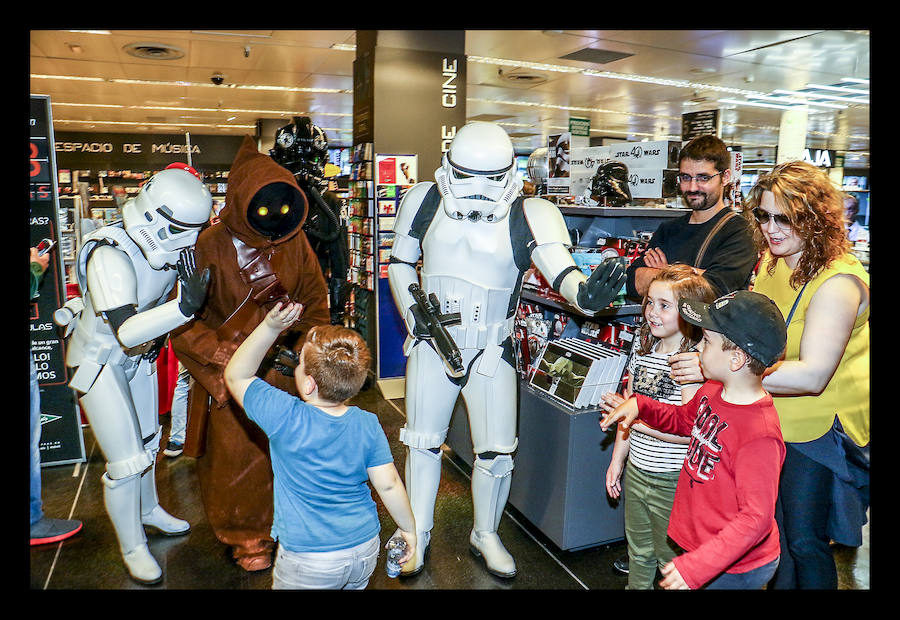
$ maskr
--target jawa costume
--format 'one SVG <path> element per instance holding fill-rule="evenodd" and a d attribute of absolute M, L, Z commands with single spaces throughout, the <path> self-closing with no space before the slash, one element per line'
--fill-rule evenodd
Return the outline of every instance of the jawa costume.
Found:
<path fill-rule="evenodd" d="M 290 172 L 257 150 L 254 139 L 245 137 L 230 169 L 225 206 L 219 214 L 221 222 L 201 232 L 194 251 L 199 271 L 211 264 L 215 275 L 204 307 L 197 319 L 175 333 L 172 341 L 176 355 L 195 379 L 189 401 L 188 425 L 184 453 L 198 458 L 197 469 L 205 511 L 218 540 L 230 546 L 235 561 L 247 571 L 269 568 L 274 544 L 270 534 L 273 516 L 272 471 L 266 436 L 231 399 L 224 382 L 223 370 L 236 349 L 278 301 L 297 301 L 305 306 L 300 320 L 284 333 L 276 344 L 299 353 L 308 330 L 318 324 L 329 324 L 328 293 L 320 265 L 301 227 L 307 215 L 308 201 Z M 259 376 L 280 389 L 296 394 L 293 376 L 286 376 L 272 359 L 274 350 L 263 364 Z"/>

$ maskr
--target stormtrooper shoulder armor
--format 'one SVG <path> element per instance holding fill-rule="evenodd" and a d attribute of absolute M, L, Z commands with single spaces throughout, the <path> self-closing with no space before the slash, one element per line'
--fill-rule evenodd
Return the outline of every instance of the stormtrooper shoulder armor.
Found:
<path fill-rule="evenodd" d="M 394 228 L 395 236 L 391 255 L 402 262 L 415 263 L 421 254 L 420 243 L 425 231 L 430 223 L 437 205 L 426 204 L 426 197 L 435 185 L 433 182 L 420 182 L 408 190 L 401 201 L 395 221 Z M 432 213 L 425 213 L 424 210 L 430 210 Z M 424 223 L 425 230 L 421 229 Z"/>
<path fill-rule="evenodd" d="M 552 203 L 542 198 L 527 198 L 523 204 L 523 209 L 526 220 L 534 238 L 537 246 L 553 243 L 561 243 L 566 246 L 571 246 L 571 239 L 564 219 L 558 207 Z"/>
<path fill-rule="evenodd" d="M 125 306 L 138 304 L 137 280 L 135 270 L 131 259 L 127 253 L 111 245 L 99 245 L 91 253 L 86 266 L 86 275 L 93 306 L 96 312 L 109 310 Z"/>

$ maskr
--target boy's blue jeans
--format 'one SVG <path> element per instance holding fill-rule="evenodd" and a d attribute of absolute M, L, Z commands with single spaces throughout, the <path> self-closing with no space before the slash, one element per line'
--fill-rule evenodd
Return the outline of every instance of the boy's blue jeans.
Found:
<path fill-rule="evenodd" d="M 379 536 L 375 535 L 372 539 L 350 548 L 326 552 L 292 552 L 279 545 L 273 571 L 273 582 L 272 589 L 315 589 L 319 590 L 334 589 L 365 589 L 375 568 L 380 548 Z"/>
<path fill-rule="evenodd" d="M 760 567 L 747 572 L 738 574 L 730 573 L 724 573 L 705 585 L 703 589 L 751 590 L 760 590 L 772 578 L 779 564 L 779 558 L 776 559 Z"/>

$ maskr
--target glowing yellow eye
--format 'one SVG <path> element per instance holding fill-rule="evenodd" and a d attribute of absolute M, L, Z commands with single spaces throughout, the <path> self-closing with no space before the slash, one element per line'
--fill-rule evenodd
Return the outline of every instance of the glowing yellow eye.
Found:
<path fill-rule="evenodd" d="M 281 214 L 286 214 L 289 212 L 290 208 L 290 206 L 286 204 L 283 204 L 281 208 Z"/>
<path fill-rule="evenodd" d="M 258 215 L 262 216 L 266 216 L 268 213 L 268 208 L 264 206 L 258 208 Z"/>

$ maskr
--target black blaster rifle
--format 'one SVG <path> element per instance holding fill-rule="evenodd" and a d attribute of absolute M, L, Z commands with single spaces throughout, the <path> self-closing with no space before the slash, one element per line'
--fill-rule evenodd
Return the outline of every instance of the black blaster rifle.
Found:
<path fill-rule="evenodd" d="M 415 303 L 411 308 L 416 323 L 414 331 L 415 338 L 429 339 L 449 370 L 452 377 L 460 377 L 466 374 L 459 349 L 447 331 L 446 326 L 462 323 L 460 313 L 452 313 L 442 314 L 437 296 L 433 294 L 427 297 L 424 292 L 418 284 L 412 282 L 408 289 L 412 295 Z"/>

